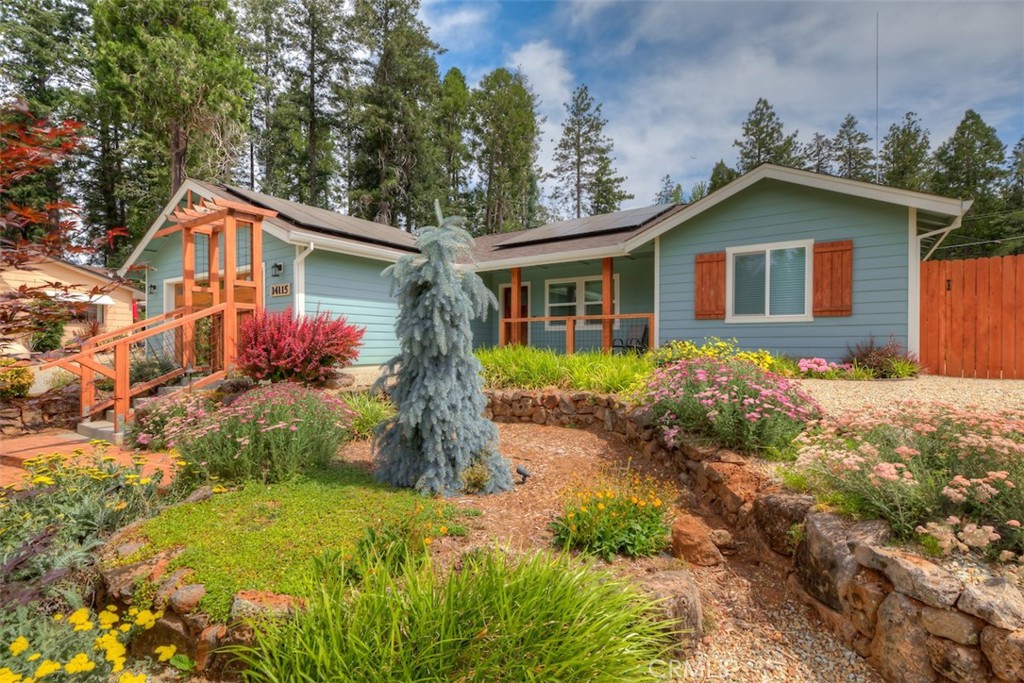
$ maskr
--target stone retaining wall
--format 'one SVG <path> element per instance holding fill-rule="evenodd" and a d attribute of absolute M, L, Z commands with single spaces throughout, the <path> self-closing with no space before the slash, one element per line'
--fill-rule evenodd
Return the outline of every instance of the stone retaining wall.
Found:
<path fill-rule="evenodd" d="M 33 433 L 52 428 L 74 429 L 78 421 L 79 407 L 78 385 L 60 390 L 26 398 L 3 399 L 0 409 L 0 436 L 10 437 Z"/>
<path fill-rule="evenodd" d="M 813 509 L 812 498 L 781 491 L 746 458 L 731 451 L 688 442 L 670 448 L 639 412 L 611 397 L 582 392 L 489 390 L 486 416 L 496 421 L 596 428 L 620 435 L 647 457 L 671 466 L 681 482 L 693 491 L 695 507 L 723 518 L 737 535 L 757 545 L 766 554 L 785 563 L 791 585 L 846 645 L 870 662 L 886 680 L 895 683 L 934 683 L 942 680 L 963 683 L 1024 683 L 1024 597 L 1015 585 L 996 575 L 966 584 L 945 569 L 919 556 L 886 546 L 890 532 L 883 521 L 855 522 Z M 709 529 L 699 517 L 683 515 L 673 527 L 673 551 L 698 565 L 720 563 L 721 551 L 733 542 L 730 531 Z"/>

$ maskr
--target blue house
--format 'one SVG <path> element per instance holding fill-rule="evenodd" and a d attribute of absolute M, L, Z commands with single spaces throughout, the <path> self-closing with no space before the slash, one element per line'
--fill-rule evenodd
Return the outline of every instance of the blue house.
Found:
<path fill-rule="evenodd" d="M 500 302 L 498 314 L 474 324 L 478 346 L 523 343 L 571 352 L 587 349 L 648 348 L 673 339 L 737 338 L 741 346 L 797 356 L 842 357 L 848 346 L 871 337 L 897 339 L 913 352 L 919 351 L 919 265 L 960 222 L 971 203 L 765 164 L 693 204 L 660 205 L 561 222 L 534 229 L 479 237 L 463 266 L 480 274 Z M 167 205 L 121 270 L 143 266 L 149 317 L 181 306 L 183 237 L 165 233 L 174 212 L 201 200 L 238 202 L 276 213 L 262 222 L 262 303 L 268 310 L 329 311 L 367 329 L 359 364 L 379 365 L 398 351 L 393 329 L 396 307 L 380 271 L 403 255 L 416 252 L 413 237 L 401 230 L 237 188 L 188 180 Z M 240 272 L 251 267 L 252 237 L 240 234 L 235 261 Z M 195 234 L 196 272 L 209 268 L 210 238 Z"/>

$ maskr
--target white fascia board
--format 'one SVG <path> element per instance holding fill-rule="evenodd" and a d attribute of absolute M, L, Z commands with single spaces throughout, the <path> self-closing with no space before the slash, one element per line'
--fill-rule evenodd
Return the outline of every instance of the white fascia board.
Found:
<path fill-rule="evenodd" d="M 627 256 L 629 252 L 620 245 L 609 247 L 603 247 L 567 252 L 560 252 L 547 255 L 543 254 L 526 257 L 512 258 L 500 260 L 490 260 L 479 263 L 467 263 L 459 264 L 462 268 L 476 272 L 485 272 L 513 268 L 555 264 L 610 257 L 614 258 Z"/>
<path fill-rule="evenodd" d="M 207 199 L 211 198 L 209 192 L 190 179 L 186 180 L 158 215 L 142 239 L 133 251 L 123 266 L 117 271 L 119 276 L 124 277 L 131 266 L 135 264 L 137 260 L 152 240 L 156 232 L 160 229 L 188 191 L 198 194 Z"/>
<path fill-rule="evenodd" d="M 304 248 L 313 243 L 316 249 L 394 263 L 401 257 L 405 255 L 416 255 L 413 253 L 344 239 L 327 237 L 321 234 L 296 230 L 288 230 L 282 241 Z"/>

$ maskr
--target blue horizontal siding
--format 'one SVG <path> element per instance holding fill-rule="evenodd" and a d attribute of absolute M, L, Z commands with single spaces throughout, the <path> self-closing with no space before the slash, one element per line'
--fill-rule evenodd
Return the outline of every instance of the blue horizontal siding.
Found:
<path fill-rule="evenodd" d="M 380 273 L 390 264 L 381 261 L 319 250 L 309 255 L 305 261 L 305 314 L 314 315 L 321 311 L 328 311 L 334 316 L 344 316 L 349 323 L 366 328 L 362 346 L 356 365 L 379 365 L 388 361 L 400 351 L 394 328 L 398 312 L 396 300 L 390 294 L 390 284 Z"/>
<path fill-rule="evenodd" d="M 742 348 L 761 348 L 793 356 L 821 356 L 835 361 L 842 357 L 849 347 L 872 336 L 884 341 L 892 336 L 906 345 L 908 325 L 908 211 L 903 207 L 767 180 L 761 182 L 661 236 L 660 317 L 660 341 L 709 337 L 737 338 Z M 811 238 L 817 242 L 853 239 L 853 315 L 842 317 L 820 317 L 810 322 L 776 323 L 727 323 L 723 320 L 694 320 L 694 262 L 697 254 L 723 251 L 729 247 Z"/>

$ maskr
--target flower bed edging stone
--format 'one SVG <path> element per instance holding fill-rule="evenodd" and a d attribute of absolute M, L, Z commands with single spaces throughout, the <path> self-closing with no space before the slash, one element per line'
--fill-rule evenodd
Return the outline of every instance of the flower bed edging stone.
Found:
<path fill-rule="evenodd" d="M 669 448 L 641 411 L 611 397 L 584 392 L 489 390 L 486 416 L 497 421 L 593 428 L 620 435 L 647 458 L 671 465 L 681 483 L 691 488 L 696 506 L 721 516 L 743 539 L 759 548 L 766 559 L 783 561 L 789 573 L 788 581 L 848 647 L 869 661 L 891 683 L 934 683 L 947 680 L 959 683 L 1024 683 L 1024 594 L 1001 576 L 967 586 L 939 565 L 907 552 L 886 546 L 890 531 L 882 521 L 856 522 L 828 513 L 814 511 L 811 498 L 781 491 L 739 454 L 686 440 L 676 448 Z M 699 542 L 700 528 L 689 520 L 673 531 L 673 548 L 689 547 Z"/>

